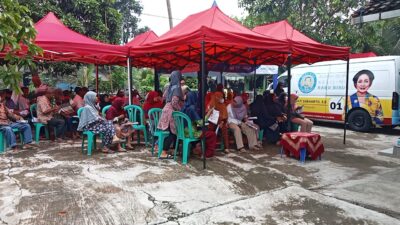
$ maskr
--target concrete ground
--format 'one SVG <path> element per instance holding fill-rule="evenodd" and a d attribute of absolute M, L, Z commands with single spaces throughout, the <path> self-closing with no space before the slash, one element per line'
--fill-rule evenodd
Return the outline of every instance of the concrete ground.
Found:
<path fill-rule="evenodd" d="M 59 144 L 43 141 L 39 150 L 22 150 L 18 152 L 8 152 L 0 157 L 0 224 L 17 225 L 60 224 L 193 224 L 389 224 L 400 224 L 400 159 L 377 155 L 378 151 L 392 147 L 393 143 L 400 135 L 400 131 L 363 133 L 348 132 L 347 146 L 342 144 L 342 129 L 316 125 L 314 131 L 322 134 L 325 152 L 321 161 L 307 161 L 304 165 L 294 158 L 280 157 L 277 146 L 266 145 L 263 151 L 226 155 L 220 154 L 207 162 L 207 170 L 202 170 L 202 161 L 192 158 L 188 166 L 169 160 L 159 160 L 149 154 L 149 149 L 142 146 L 131 152 L 108 155 L 96 152 L 92 157 L 81 154 L 79 142 Z"/>

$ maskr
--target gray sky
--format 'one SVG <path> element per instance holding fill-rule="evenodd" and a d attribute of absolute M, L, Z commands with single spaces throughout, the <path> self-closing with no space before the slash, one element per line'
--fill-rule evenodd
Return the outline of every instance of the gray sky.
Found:
<path fill-rule="evenodd" d="M 160 36 L 169 30 L 168 13 L 167 11 L 166 0 L 141 0 L 143 7 L 143 13 L 142 11 L 140 26 L 148 26 L 152 30 L 158 35 Z M 170 0 L 172 10 L 173 24 L 174 26 L 190 15 L 207 9 L 211 7 L 213 3 L 213 0 Z M 229 16 L 234 17 L 232 16 L 243 17 L 244 10 L 238 7 L 238 0 L 216 0 L 217 4 L 222 11 Z"/>

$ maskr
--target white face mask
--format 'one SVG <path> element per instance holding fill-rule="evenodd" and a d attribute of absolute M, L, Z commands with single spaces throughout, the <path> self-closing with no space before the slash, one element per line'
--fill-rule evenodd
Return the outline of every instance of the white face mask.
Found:
<path fill-rule="evenodd" d="M 224 103 L 224 99 L 223 98 L 219 100 L 220 103 Z"/>

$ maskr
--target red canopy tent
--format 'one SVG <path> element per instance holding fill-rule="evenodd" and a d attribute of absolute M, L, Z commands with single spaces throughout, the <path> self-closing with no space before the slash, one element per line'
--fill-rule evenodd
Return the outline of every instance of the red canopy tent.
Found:
<path fill-rule="evenodd" d="M 351 53 L 350 55 L 350 59 L 361 58 L 372 57 L 376 57 L 377 55 L 373 52 L 366 52 L 364 53 Z"/>
<path fill-rule="evenodd" d="M 148 44 L 149 43 L 156 41 L 159 37 L 152 31 L 150 30 L 146 32 L 138 35 L 132 40 L 125 45 L 125 46 L 132 47 L 136 47 Z"/>
<path fill-rule="evenodd" d="M 308 37 L 294 28 L 287 20 L 280 21 L 255 27 L 252 31 L 268 36 L 272 36 L 280 40 L 285 41 L 289 44 L 290 52 L 292 55 L 292 64 L 298 64 L 305 63 L 310 64 L 321 61 L 334 60 L 346 60 L 349 58 L 350 48 L 348 47 L 340 47 L 323 44 L 316 41 Z"/>
<path fill-rule="evenodd" d="M 34 25 L 37 32 L 35 43 L 44 50 L 44 60 L 66 61 L 99 64 L 113 64 L 113 58 L 117 58 L 119 57 L 126 58 L 127 52 L 127 47 L 122 46 L 107 44 L 100 42 L 85 36 L 74 31 L 65 26 L 52 12 L 50 12 Z"/>
<path fill-rule="evenodd" d="M 43 55 L 39 56 L 35 56 L 35 59 L 40 60 L 59 61 L 76 62 L 96 64 L 115 64 L 127 59 L 128 47 L 103 43 L 87 37 L 72 30 L 67 27 L 51 12 L 50 12 L 34 25 L 37 33 L 34 43 L 43 49 Z M 26 53 L 26 46 L 22 46 L 20 50 L 14 53 L 23 57 Z M 0 56 L 3 57 L 7 51 L 7 48 Z"/>
<path fill-rule="evenodd" d="M 292 27 L 286 20 L 280 21 L 255 27 L 253 30 L 254 31 L 267 36 L 274 35 L 278 40 L 286 41 L 289 45 L 291 55 L 288 64 L 288 94 L 290 95 L 291 66 L 291 64 L 295 64 L 306 63 L 310 64 L 321 61 L 334 60 L 347 60 L 346 86 L 345 99 L 348 98 L 349 67 L 350 47 L 340 47 L 322 44 L 308 37 Z M 345 143 L 346 132 L 347 116 L 348 103 L 346 100 L 344 113 L 345 111 L 344 142 Z M 288 105 L 290 110 L 290 97 Z"/>
<path fill-rule="evenodd" d="M 226 15 L 215 5 L 209 9 L 190 16 L 155 41 L 139 47 L 130 49 L 130 55 L 134 57 L 133 65 L 142 66 L 164 68 L 168 70 L 184 68 L 186 64 L 200 63 L 202 41 L 205 45 L 205 57 L 208 64 L 217 64 L 221 63 L 232 64 L 255 64 L 259 65 L 267 62 L 278 64 L 283 64 L 286 60 L 286 55 L 289 50 L 287 42 L 259 34 L 243 26 Z"/>

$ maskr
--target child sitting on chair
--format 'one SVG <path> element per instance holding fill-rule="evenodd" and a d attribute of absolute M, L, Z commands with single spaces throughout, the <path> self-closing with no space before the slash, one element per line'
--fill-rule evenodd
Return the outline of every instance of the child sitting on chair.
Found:
<path fill-rule="evenodd" d="M 119 138 L 126 138 L 126 148 L 132 150 L 133 148 L 131 144 L 131 135 L 133 132 L 132 127 L 132 123 L 129 123 L 127 119 L 125 117 L 125 113 L 124 109 L 125 99 L 121 97 L 116 97 L 113 101 L 111 106 L 107 112 L 106 113 L 106 119 L 114 121 L 114 125 L 116 132 L 116 136 Z"/>

